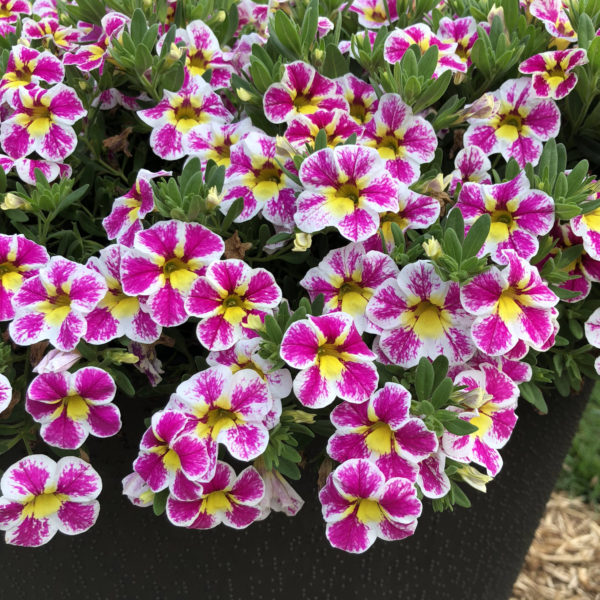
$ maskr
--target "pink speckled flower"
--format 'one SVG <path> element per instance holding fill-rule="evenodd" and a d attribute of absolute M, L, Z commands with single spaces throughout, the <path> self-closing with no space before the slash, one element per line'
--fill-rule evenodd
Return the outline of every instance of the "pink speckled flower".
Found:
<path fill-rule="evenodd" d="M 36 421 L 42 424 L 40 434 L 46 443 L 62 449 L 75 449 L 80 447 L 90 434 L 102 438 L 109 437 L 117 433 L 121 426 L 120 412 L 117 406 L 112 403 L 116 390 L 115 382 L 108 373 L 97 367 L 84 367 L 73 374 L 66 372 L 40 374 L 31 383 L 27 391 L 26 409 Z"/>
<path fill-rule="evenodd" d="M 31 14 L 31 4 L 26 0 L 0 0 L 0 35 L 5 36 L 16 31 L 15 25 L 18 19 L 22 15 L 27 15 Z"/>
<path fill-rule="evenodd" d="M 147 507 L 153 504 L 155 494 L 144 480 L 135 471 L 126 476 L 122 481 L 123 491 L 123 495 L 127 496 L 131 503 L 140 507 Z"/>
<path fill-rule="evenodd" d="M 374 364 L 375 354 L 371 352 L 358 333 L 351 316 L 343 312 L 337 312 L 318 317 L 311 317 L 293 323 L 285 332 L 281 345 L 281 358 L 292 367 L 300 370 L 293 383 L 294 394 L 303 405 L 313 408 L 321 408 L 332 403 L 336 397 L 355 403 L 366 402 L 375 390 L 378 382 L 378 373 Z"/>
<path fill-rule="evenodd" d="M 316 137 L 320 130 L 324 130 L 326 134 L 328 147 L 333 147 L 344 142 L 353 134 L 359 136 L 363 130 L 347 112 L 339 110 L 329 111 L 320 110 L 310 115 L 299 115 L 289 122 L 284 136 L 296 150 L 300 152 L 304 151 L 307 144 L 313 145 Z"/>
<path fill-rule="evenodd" d="M 329 476 L 325 485 L 319 493 L 324 519 L 327 525 L 326 534 L 332 546 L 352 553 L 363 553 L 379 538 L 389 541 L 404 539 L 414 533 L 422 508 L 413 483 L 408 480 L 398 477 L 386 480 L 384 474 L 371 462 L 365 459 L 352 459 L 343 463 Z"/>
<path fill-rule="evenodd" d="M 554 37 L 566 40 L 569 42 L 573 42 L 577 41 L 577 35 L 573 28 L 565 11 L 562 0 L 532 0 L 529 6 L 529 11 L 531 15 L 542 21 L 548 33 Z"/>
<path fill-rule="evenodd" d="M 300 61 L 284 65 L 284 74 L 281 82 L 272 84 L 267 90 L 263 99 L 265 115 L 270 122 L 277 123 L 285 123 L 299 114 L 311 114 L 320 109 L 327 110 L 341 109 L 348 112 L 348 106 L 337 83 L 319 74 L 313 66 Z"/>
<path fill-rule="evenodd" d="M 343 97 L 345 98 L 349 106 L 349 111 L 350 115 L 359 125 L 363 125 L 370 121 L 377 109 L 378 105 L 378 99 L 374 89 L 371 85 L 352 74 L 353 73 L 349 73 L 335 80 L 341 87 Z"/>
<path fill-rule="evenodd" d="M 470 56 L 471 50 L 478 37 L 477 28 L 477 22 L 473 17 L 469 16 L 470 17 L 456 18 L 443 17 L 439 22 L 437 36 L 443 43 L 450 44 L 456 44 L 455 54 L 469 67 L 472 63 Z"/>
<path fill-rule="evenodd" d="M 369 301 L 366 311 L 367 317 L 383 330 L 379 342 L 379 349 L 395 364 L 408 368 L 415 366 L 423 356 L 432 360 L 441 355 L 446 356 L 451 364 L 461 364 L 472 356 L 474 349 L 470 334 L 472 319 L 461 306 L 458 283 L 441 281 L 431 262 L 422 260 L 405 266 L 396 279 L 389 279 L 380 286 Z"/>
<path fill-rule="evenodd" d="M 69 51 L 78 49 L 77 44 L 80 38 L 80 33 L 77 28 L 61 26 L 57 15 L 42 17 L 39 21 L 29 18 L 22 19 L 22 37 L 27 40 L 41 40 L 44 45 L 51 43 L 60 51 Z"/>
<path fill-rule="evenodd" d="M 537 98 L 529 78 L 506 80 L 492 95 L 498 103 L 499 108 L 488 118 L 468 118 L 469 126 L 464 136 L 464 144 L 478 146 L 488 155 L 498 153 L 507 161 L 513 157 L 522 168 L 529 162 L 534 166 L 538 163 L 542 150 L 542 143 L 557 136 L 560 126 L 560 112 L 553 100 Z"/>
<path fill-rule="evenodd" d="M 417 483 L 422 492 L 425 497 L 433 499 L 444 497 L 451 490 L 451 484 L 449 478 L 445 472 L 446 455 L 440 447 L 438 450 L 425 459 L 418 463 Z"/>
<path fill-rule="evenodd" d="M 8 468 L 4 473 L 0 482 L 2 493 L 0 500 L 0 529 L 6 531 L 5 540 L 10 545 L 33 547 L 40 546 L 51 540 L 58 531 L 68 535 L 73 535 L 85 532 L 95 524 L 99 511 L 99 503 L 96 499 L 102 488 L 102 482 L 97 472 L 87 463 L 79 458 L 70 456 L 61 458 L 58 463 L 44 455 L 37 454 L 25 457 Z"/>
<path fill-rule="evenodd" d="M 70 177 L 72 173 L 72 169 L 70 165 L 51 161 L 32 159 L 25 157 L 14 159 L 0 154 L 0 165 L 6 174 L 14 167 L 18 176 L 22 181 L 31 185 L 36 185 L 37 181 L 35 171 L 37 168 L 41 171 L 48 182 L 54 181 L 57 177 L 66 178 Z"/>
<path fill-rule="evenodd" d="M 201 277 L 193 284 L 185 304 L 187 313 L 201 318 L 197 330 L 198 338 L 204 347 L 210 350 L 226 350 L 244 337 L 244 326 L 251 315 L 262 317 L 266 314 L 272 314 L 272 310 L 280 303 L 282 297 L 280 289 L 271 273 L 261 268 L 253 269 L 241 260 L 231 259 L 212 263 Z"/>
<path fill-rule="evenodd" d="M 476 317 L 472 327 L 473 340 L 480 351 L 492 356 L 505 354 L 521 341 L 534 348 L 539 349 L 554 335 L 554 317 L 553 308 L 558 302 L 558 298 L 547 286 L 541 278 L 537 269 L 512 250 L 504 250 L 508 266 L 502 273 L 495 266 L 486 272 L 476 276 L 461 289 L 461 301 L 466 311 Z"/>
<path fill-rule="evenodd" d="M 258 520 L 262 520 L 268 517 L 271 512 L 283 512 L 287 517 L 292 517 L 296 515 L 304 505 L 304 501 L 302 498 L 284 477 L 276 469 L 268 470 L 261 466 L 257 460 L 256 467 L 263 481 L 265 489 L 265 494 L 259 504 L 261 510 L 261 514 Z"/>
<path fill-rule="evenodd" d="M 9 381 L 5 375 L 0 374 L 0 414 L 9 407 L 12 397 L 12 387 Z"/>
<path fill-rule="evenodd" d="M 456 189 L 459 184 L 463 185 L 468 182 L 487 184 L 491 184 L 491 179 L 489 173 L 491 169 L 491 163 L 486 154 L 477 146 L 468 146 L 459 151 L 456 156 L 454 161 L 455 169 L 444 181 L 449 183 L 448 190 L 450 194 L 454 194 Z"/>
<path fill-rule="evenodd" d="M 358 21 L 361 26 L 365 28 L 378 29 L 384 26 L 387 26 L 398 19 L 397 8 L 397 3 L 393 0 L 358 0 L 350 3 L 349 11 L 357 13 L 358 17 Z"/>
<path fill-rule="evenodd" d="M 532 86 L 536 96 L 544 98 L 551 98 L 559 100 L 567 96 L 574 88 L 578 79 L 573 70 L 576 66 L 582 65 L 588 62 L 585 49 L 574 48 L 567 50 L 546 52 L 532 56 L 519 65 L 519 71 L 524 74 L 532 74 Z"/>
<path fill-rule="evenodd" d="M 172 491 L 167 501 L 167 517 L 172 524 L 191 529 L 210 529 L 222 523 L 235 529 L 243 529 L 259 518 L 261 513 L 259 505 L 265 493 L 264 484 L 258 472 L 252 467 L 248 467 L 236 476 L 234 468 L 224 462 L 218 461 L 213 479 L 205 483 L 182 485 Z"/>
<path fill-rule="evenodd" d="M 131 296 L 148 295 L 146 303 L 151 315 L 158 324 L 167 327 L 181 324 L 187 320 L 188 314 L 185 309 L 184 302 L 193 284 L 204 270 L 206 266 L 219 258 L 225 249 L 221 238 L 202 225 L 171 220 L 158 222 L 148 229 L 137 233 L 132 248 L 121 250 L 121 280 L 124 293 Z"/>
<path fill-rule="evenodd" d="M 299 174 L 304 190 L 299 196 L 295 218 L 296 223 L 302 231 L 312 233 L 334 225 L 343 236 L 352 241 L 364 241 L 378 230 L 380 219 L 380 213 L 388 211 L 396 212 L 398 208 L 398 199 L 400 184 L 386 170 L 384 162 L 375 149 L 354 145 L 347 145 L 329 149 L 323 149 L 311 155 L 302 163 Z"/>

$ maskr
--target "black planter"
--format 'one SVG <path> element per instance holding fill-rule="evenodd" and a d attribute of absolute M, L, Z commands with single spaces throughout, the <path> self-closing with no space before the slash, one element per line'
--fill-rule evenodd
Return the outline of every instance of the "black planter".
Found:
<path fill-rule="evenodd" d="M 124 435 L 92 444 L 93 463 L 104 479 L 100 517 L 91 532 L 72 538 L 58 534 L 48 546 L 37 549 L 3 547 L 1 557 L 3 598 L 110 599 L 204 598 L 208 600 L 342 599 L 463 600 L 507 600 L 572 439 L 589 393 L 589 385 L 583 393 L 568 399 L 549 398 L 550 415 L 540 416 L 524 401 L 518 411 L 520 417 L 514 436 L 502 453 L 505 465 L 486 495 L 471 491 L 472 509 L 434 515 L 427 502 L 414 537 L 393 544 L 378 540 L 365 555 L 353 556 L 332 549 L 325 538 L 314 477 L 296 486 L 307 502 L 297 517 L 292 519 L 276 514 L 239 532 L 222 526 L 209 532 L 189 531 L 171 526 L 164 517 L 156 518 L 151 509 L 136 509 L 120 493 L 120 479 L 131 470 L 131 463 L 136 454 L 142 420 L 138 410 L 124 410 Z M 126 399 L 120 404 L 134 406 L 140 401 Z"/>

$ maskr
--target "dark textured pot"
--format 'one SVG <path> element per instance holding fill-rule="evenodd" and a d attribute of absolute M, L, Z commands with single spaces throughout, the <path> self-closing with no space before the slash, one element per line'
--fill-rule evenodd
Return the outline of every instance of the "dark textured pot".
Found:
<path fill-rule="evenodd" d="M 136 509 L 121 494 L 120 479 L 129 472 L 136 453 L 143 420 L 137 400 L 125 399 L 121 404 L 124 415 L 124 435 L 91 444 L 93 463 L 104 479 L 99 521 L 88 533 L 72 538 L 58 534 L 50 544 L 39 549 L 2 548 L 3 598 L 36 599 L 154 599 L 205 598 L 209 600 L 339 599 L 466 600 L 507 600 L 569 447 L 591 387 L 587 386 L 582 393 L 569 399 L 549 398 L 550 415 L 539 417 L 525 401 L 519 406 L 519 422 L 509 445 L 503 450 L 504 468 L 485 494 L 470 491 L 473 507 L 435 515 L 427 502 L 414 537 L 395 543 L 379 541 L 364 555 L 352 556 L 332 549 L 326 540 L 318 502 L 315 478 L 308 478 L 296 486 L 307 501 L 302 511 L 293 520 L 276 513 L 240 532 L 222 526 L 209 532 L 189 531 L 171 526 L 164 517 L 156 518 L 151 509 Z"/>

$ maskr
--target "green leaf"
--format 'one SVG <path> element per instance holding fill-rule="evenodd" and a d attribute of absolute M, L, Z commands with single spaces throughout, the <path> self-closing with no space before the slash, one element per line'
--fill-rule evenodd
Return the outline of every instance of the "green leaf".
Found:
<path fill-rule="evenodd" d="M 223 232 L 227 231 L 232 224 L 235 219 L 242 213 L 244 206 L 244 201 L 242 197 L 239 197 L 232 203 L 228 211 L 225 216 L 221 225 L 221 229 Z"/>
<path fill-rule="evenodd" d="M 453 497 L 454 503 L 462 507 L 467 508 L 471 507 L 471 503 L 469 499 L 460 487 L 453 481 L 451 481 L 451 493 Z"/>
<path fill-rule="evenodd" d="M 488 214 L 481 215 L 471 227 L 464 241 L 462 251 L 463 260 L 474 256 L 475 257 L 484 244 L 490 231 L 491 219 Z"/>
<path fill-rule="evenodd" d="M 435 45 L 431 45 L 428 49 L 421 57 L 418 63 L 418 74 L 426 80 L 431 79 L 438 62 L 438 47 Z"/>
<path fill-rule="evenodd" d="M 415 388 L 418 399 L 422 401 L 428 399 L 432 391 L 434 378 L 434 369 L 429 359 L 422 357 L 418 364 L 415 375 Z"/>
<path fill-rule="evenodd" d="M 342 76 L 348 72 L 348 64 L 346 59 L 335 44 L 331 43 L 326 47 L 324 60 L 321 69 L 323 75 L 330 78 L 336 78 Z"/>
<path fill-rule="evenodd" d="M 166 489 L 161 491 L 154 494 L 153 505 L 153 511 L 156 516 L 160 516 L 165 512 L 166 508 L 167 501 L 169 496 L 169 491 L 170 490 Z"/>
<path fill-rule="evenodd" d="M 475 432 L 478 428 L 470 423 L 461 419 L 457 417 L 455 419 L 444 422 L 445 427 L 449 432 L 460 436 L 464 435 L 468 435 Z"/>
<path fill-rule="evenodd" d="M 133 13 L 131 20 L 130 27 L 130 32 L 132 40 L 136 46 L 142 43 L 143 38 L 148 28 L 146 18 L 143 12 L 140 8 L 136 8 Z"/>
<path fill-rule="evenodd" d="M 305 55 L 308 55 L 308 52 L 311 46 L 316 39 L 318 28 L 319 6 L 319 0 L 310 0 L 310 3 L 305 13 L 301 29 L 301 43 L 302 49 Z"/>
<path fill-rule="evenodd" d="M 527 401 L 534 405 L 541 413 L 545 414 L 548 412 L 548 408 L 543 396 L 542 392 L 538 386 L 531 382 L 526 382 L 519 385 L 521 396 Z"/>
<path fill-rule="evenodd" d="M 432 394 L 431 401 L 434 407 L 438 409 L 447 404 L 454 387 L 452 380 L 448 377 L 445 377 L 436 388 Z"/>
<path fill-rule="evenodd" d="M 109 369 L 108 372 L 113 378 L 116 384 L 127 396 L 132 397 L 135 395 L 135 389 L 132 384 L 128 377 L 121 371 L 117 369 Z"/>

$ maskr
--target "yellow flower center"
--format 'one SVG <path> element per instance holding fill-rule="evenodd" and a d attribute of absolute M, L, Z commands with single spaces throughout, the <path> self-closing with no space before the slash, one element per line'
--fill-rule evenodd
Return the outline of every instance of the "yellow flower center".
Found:
<path fill-rule="evenodd" d="M 366 499 L 361 499 L 357 501 L 357 508 L 356 515 L 359 521 L 363 523 L 378 523 L 385 519 L 385 516 L 379 504 L 376 500 Z"/>
<path fill-rule="evenodd" d="M 338 296 L 342 311 L 352 315 L 360 315 L 364 314 L 366 306 L 373 293 L 372 289 L 360 287 L 362 286 L 355 281 L 345 281 L 339 289 Z"/>
<path fill-rule="evenodd" d="M 66 497 L 65 495 L 54 492 L 46 492 L 35 497 L 24 505 L 21 514 L 22 518 L 32 517 L 36 519 L 42 519 L 56 513 L 60 508 Z"/>
<path fill-rule="evenodd" d="M 451 319 L 448 313 L 442 308 L 443 302 L 441 301 L 437 302 L 431 298 L 428 300 L 419 300 L 418 304 L 414 305 L 411 312 L 404 313 L 403 320 L 403 325 L 407 326 L 412 328 L 417 336 L 421 338 L 436 338 L 442 335 L 451 324 Z"/>
<path fill-rule="evenodd" d="M 187 290 L 191 287 L 192 283 L 196 280 L 197 276 L 194 272 L 189 269 L 188 264 L 179 258 L 172 258 L 167 260 L 163 266 L 163 275 L 165 280 L 169 280 L 172 288 L 182 291 Z"/>
<path fill-rule="evenodd" d="M 519 302 L 517 302 L 518 293 L 514 289 L 510 288 L 503 291 L 497 303 L 497 311 L 500 318 L 505 322 L 515 321 L 521 312 L 521 307 Z"/>
<path fill-rule="evenodd" d="M 211 432 L 210 434 L 213 439 L 217 439 L 217 438 L 222 430 L 226 430 L 236 426 L 241 421 L 238 415 L 233 411 L 223 408 L 216 408 L 208 412 L 208 415 L 206 425 L 210 428 Z"/>
<path fill-rule="evenodd" d="M 368 448 L 373 451 L 381 455 L 387 454 L 391 453 L 394 436 L 393 432 L 387 423 L 380 421 L 378 421 L 369 427 L 369 432 L 366 436 L 365 441 Z"/>
<path fill-rule="evenodd" d="M 337 379 L 344 368 L 344 365 L 342 361 L 342 355 L 335 344 L 329 344 L 325 343 L 318 348 L 317 355 L 317 361 L 319 365 L 320 371 L 323 376 L 329 379 Z"/>
<path fill-rule="evenodd" d="M 297 112 L 304 114 L 313 114 L 318 110 L 318 106 L 313 103 L 313 99 L 311 97 L 304 94 L 297 94 L 293 101 L 293 104 Z"/>
<path fill-rule="evenodd" d="M 236 325 L 242 322 L 247 313 L 246 307 L 244 301 L 236 294 L 229 295 L 223 300 L 222 307 L 224 311 L 223 315 L 225 320 L 230 323 Z"/>
<path fill-rule="evenodd" d="M 231 507 L 231 502 L 226 491 L 213 491 L 203 499 L 200 510 L 202 512 L 211 515 L 219 511 L 228 511 Z"/>
<path fill-rule="evenodd" d="M 194 75 L 203 75 L 210 66 L 210 57 L 206 55 L 203 50 L 197 50 L 190 53 L 186 61 L 191 74 Z"/>
<path fill-rule="evenodd" d="M 17 290 L 22 283 L 23 277 L 19 271 L 19 268 L 9 261 L 4 263 L 0 264 L 0 281 L 3 288 L 13 291 Z"/>

